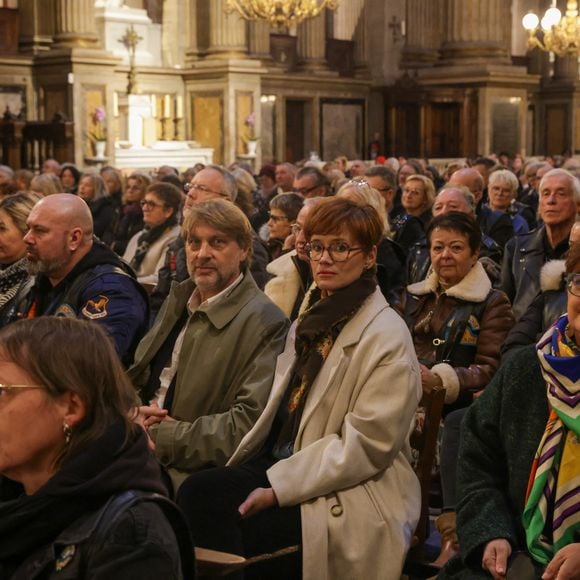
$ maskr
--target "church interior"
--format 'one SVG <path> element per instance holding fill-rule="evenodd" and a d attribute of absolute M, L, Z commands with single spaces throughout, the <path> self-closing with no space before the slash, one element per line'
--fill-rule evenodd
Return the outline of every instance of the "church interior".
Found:
<path fill-rule="evenodd" d="M 246 20 L 224 0 L 5 0 L 0 3 L 0 110 L 4 116 L 2 140 L 3 161 L 13 167 L 38 168 L 43 158 L 53 156 L 86 168 L 104 163 L 127 169 L 155 168 L 163 159 L 180 168 L 210 162 L 226 165 L 243 160 L 258 168 L 265 163 L 313 159 L 330 160 L 341 154 L 350 159 L 371 159 L 370 143 L 376 143 L 383 154 L 443 159 L 473 157 L 501 151 L 525 156 L 576 153 L 580 146 L 580 117 L 577 54 L 558 54 L 529 46 L 521 18 L 530 11 L 540 13 L 552 4 L 544 0 L 344 0 L 299 23 L 274 25 L 264 20 Z"/>

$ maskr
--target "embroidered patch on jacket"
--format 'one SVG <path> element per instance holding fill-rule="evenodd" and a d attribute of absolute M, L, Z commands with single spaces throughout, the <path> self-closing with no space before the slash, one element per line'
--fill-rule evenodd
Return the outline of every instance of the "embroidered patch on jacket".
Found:
<path fill-rule="evenodd" d="M 72 560 L 76 552 L 76 546 L 74 545 L 64 546 L 59 558 L 55 561 L 55 568 L 56 572 L 63 570 Z"/>
<path fill-rule="evenodd" d="M 96 300 L 90 300 L 86 303 L 81 312 L 86 317 L 93 320 L 102 318 L 108 316 L 107 306 L 109 299 L 103 295 L 99 295 Z"/>
<path fill-rule="evenodd" d="M 465 330 L 460 342 L 461 345 L 467 345 L 474 346 L 477 344 L 480 330 L 479 322 L 474 315 L 471 315 L 468 320 Z"/>
<path fill-rule="evenodd" d="M 65 303 L 60 306 L 59 307 L 55 312 L 55 316 L 59 317 L 76 318 L 77 314 L 74 310 L 70 305 Z"/>

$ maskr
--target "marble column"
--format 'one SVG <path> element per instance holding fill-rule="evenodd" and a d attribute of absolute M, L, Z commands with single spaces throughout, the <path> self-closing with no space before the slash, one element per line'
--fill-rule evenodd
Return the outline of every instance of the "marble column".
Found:
<path fill-rule="evenodd" d="M 355 67 L 359 69 L 368 69 L 369 53 L 368 45 L 369 41 L 367 27 L 368 10 L 364 0 L 353 0 L 353 4 L 360 3 L 360 9 L 353 36 L 354 44 L 354 53 Z"/>
<path fill-rule="evenodd" d="M 326 54 L 326 16 L 324 11 L 316 17 L 304 20 L 298 27 L 298 55 L 302 68 L 309 69 L 322 69 L 327 68 Z"/>
<path fill-rule="evenodd" d="M 197 0 L 187 0 L 188 26 L 188 46 L 185 52 L 185 59 L 186 65 L 190 64 L 198 58 L 199 51 L 197 29 L 197 17 L 198 11 Z"/>
<path fill-rule="evenodd" d="M 247 23 L 237 13 L 227 14 L 224 12 L 225 0 L 212 0 L 209 4 L 209 19 L 210 27 L 208 55 L 228 58 L 234 56 L 244 56 L 247 52 Z"/>
<path fill-rule="evenodd" d="M 509 51 L 510 41 L 505 24 L 505 19 L 510 17 L 510 5 L 504 0 L 448 0 L 448 9 L 447 20 L 442 51 L 442 57 L 446 64 L 461 64 L 471 62 L 480 62 L 504 64 L 509 64 Z"/>
<path fill-rule="evenodd" d="M 49 49 L 53 42 L 55 20 L 51 4 L 45 0 L 20 0 L 19 6 L 20 16 L 20 51 L 26 52 L 38 53 Z"/>
<path fill-rule="evenodd" d="M 55 47 L 94 47 L 98 42 L 98 38 L 96 30 L 95 9 L 95 4 L 94 0 L 55 0 L 56 14 L 55 33 Z"/>
<path fill-rule="evenodd" d="M 269 23 L 261 21 L 252 21 L 249 25 L 249 51 L 251 56 L 263 59 L 271 59 L 270 48 L 270 36 L 271 28 Z"/>
<path fill-rule="evenodd" d="M 407 0 L 407 5 L 405 25 L 406 34 L 405 39 L 406 43 L 402 53 L 402 68 L 420 68 L 424 66 L 429 66 L 437 60 L 439 56 L 438 50 L 441 43 L 441 25 L 440 21 L 441 13 L 441 0 L 431 0 L 427 3 L 422 0 Z"/>

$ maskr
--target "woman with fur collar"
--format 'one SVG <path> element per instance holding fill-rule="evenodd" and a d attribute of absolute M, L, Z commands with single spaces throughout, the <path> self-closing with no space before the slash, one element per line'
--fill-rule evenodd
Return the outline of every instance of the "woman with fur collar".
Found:
<path fill-rule="evenodd" d="M 443 553 L 436 563 L 442 565 L 458 547 L 455 532 L 455 451 L 458 444 L 461 413 L 487 385 L 499 367 L 501 345 L 515 322 L 509 300 L 503 292 L 492 289 L 491 282 L 478 260 L 481 241 L 481 230 L 473 217 L 457 212 L 452 212 L 436 217 L 426 231 L 433 271 L 425 280 L 408 286 L 402 295 L 390 301 L 404 318 L 411 332 L 416 352 L 421 364 L 422 388 L 426 392 L 439 388 L 446 388 L 446 412 L 457 411 L 446 420 L 441 461 L 441 474 L 445 512 L 437 523 L 443 537 Z"/>

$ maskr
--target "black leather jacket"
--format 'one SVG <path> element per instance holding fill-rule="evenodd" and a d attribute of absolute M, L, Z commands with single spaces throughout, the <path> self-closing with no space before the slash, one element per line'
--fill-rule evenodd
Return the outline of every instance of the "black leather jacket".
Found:
<path fill-rule="evenodd" d="M 502 265 L 501 278 L 499 288 L 505 292 L 511 301 L 515 318 L 519 320 L 540 291 L 540 271 L 546 261 L 562 257 L 569 247 L 567 241 L 563 242 L 556 248 L 551 250 L 551 255 L 546 254 L 547 239 L 544 225 L 531 232 L 514 237 L 506 246 Z"/>

